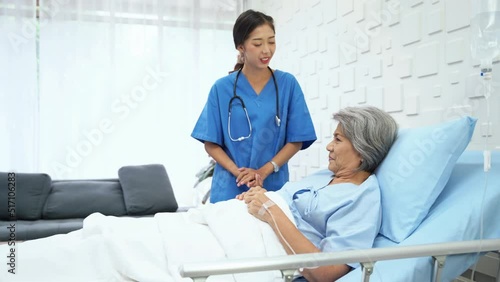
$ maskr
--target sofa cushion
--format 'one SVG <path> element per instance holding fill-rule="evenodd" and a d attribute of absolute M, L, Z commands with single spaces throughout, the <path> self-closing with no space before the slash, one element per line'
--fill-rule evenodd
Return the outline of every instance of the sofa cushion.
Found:
<path fill-rule="evenodd" d="M 377 176 L 381 190 L 382 210 L 383 215 L 380 233 L 395 242 L 399 243 L 409 236 L 420 224 L 445 186 L 451 174 L 453 168 L 457 160 L 469 143 L 473 133 L 477 119 L 469 117 L 463 117 L 459 119 L 425 127 L 401 129 L 396 140 L 385 158 L 375 172 Z"/>
<path fill-rule="evenodd" d="M 159 212 L 173 212 L 177 210 L 178 206 L 170 181 L 164 166 L 160 164 L 150 164 L 148 165 L 126 166 L 119 169 L 118 173 L 120 182 L 122 186 L 126 208 L 129 215 L 144 215 L 153 214 Z"/>
<path fill-rule="evenodd" d="M 83 218 L 95 212 L 99 212 L 105 215 L 110 215 L 119 216 L 126 215 L 126 211 L 120 184 L 118 179 L 112 180 L 63 180 L 53 181 L 52 186 L 52 190 L 45 205 L 43 215 L 43 219 L 58 219 Z"/>
<path fill-rule="evenodd" d="M 37 220 L 19 220 L 15 222 L 15 231 L 9 230 L 10 225 L 10 221 L 0 221 L 0 241 L 17 240 L 22 240 L 20 241 L 37 239 L 58 234 L 64 234 L 83 228 L 83 218 L 77 218 L 75 219 L 60 219 L 52 220 L 54 219 L 44 220 L 43 219 Z"/>
<path fill-rule="evenodd" d="M 4 208 L 0 209 L 0 219 L 4 220 L 15 219 L 10 217 L 13 216 L 17 219 L 36 220 L 42 218 L 42 211 L 43 207 L 51 188 L 51 179 L 49 175 L 42 173 L 15 173 L 15 175 L 10 175 L 6 172 L 0 172 L 0 202 Z M 16 209 L 9 209 L 9 207 L 13 207 Z M 9 177 L 11 178 L 9 182 Z"/>

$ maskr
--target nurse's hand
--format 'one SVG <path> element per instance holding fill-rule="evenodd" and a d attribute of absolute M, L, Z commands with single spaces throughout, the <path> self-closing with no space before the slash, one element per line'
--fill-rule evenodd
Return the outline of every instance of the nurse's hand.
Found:
<path fill-rule="evenodd" d="M 246 185 L 249 187 L 251 187 L 255 185 L 256 176 L 259 172 L 251 168 L 247 168 L 243 167 L 238 169 L 240 173 L 239 174 L 236 179 L 237 185 L 238 187 L 242 185 Z"/>
<path fill-rule="evenodd" d="M 262 194 L 268 191 L 266 189 L 262 187 L 262 181 L 260 176 L 258 174 L 256 177 L 256 183 L 260 184 L 257 186 L 252 187 L 247 191 L 240 194 L 235 197 L 235 199 L 241 200 L 245 200 L 246 203 L 248 203 L 250 198 L 255 196 L 257 194 Z"/>

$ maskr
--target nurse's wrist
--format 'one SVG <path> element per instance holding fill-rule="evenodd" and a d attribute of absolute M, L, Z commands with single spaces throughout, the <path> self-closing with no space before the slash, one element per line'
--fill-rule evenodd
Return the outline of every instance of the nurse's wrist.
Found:
<path fill-rule="evenodd" d="M 240 172 L 239 168 L 235 166 L 233 169 L 229 170 L 231 174 L 235 177 L 238 177 Z"/>
<path fill-rule="evenodd" d="M 266 176 L 272 175 L 270 174 L 274 173 L 274 167 L 272 163 L 271 162 L 267 162 L 264 167 L 265 167 L 265 170 Z"/>

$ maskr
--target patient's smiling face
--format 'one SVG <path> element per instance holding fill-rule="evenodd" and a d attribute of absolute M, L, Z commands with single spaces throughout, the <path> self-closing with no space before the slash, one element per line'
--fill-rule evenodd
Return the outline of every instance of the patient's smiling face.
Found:
<path fill-rule="evenodd" d="M 335 173 L 336 177 L 350 175 L 358 168 L 361 162 L 361 156 L 354 148 L 350 140 L 344 136 L 342 128 L 339 123 L 333 135 L 333 140 L 325 147 L 329 152 L 329 162 L 328 169 Z"/>

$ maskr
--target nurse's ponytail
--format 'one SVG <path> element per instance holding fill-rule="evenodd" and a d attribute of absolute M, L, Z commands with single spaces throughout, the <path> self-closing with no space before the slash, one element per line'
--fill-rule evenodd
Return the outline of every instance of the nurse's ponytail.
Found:
<path fill-rule="evenodd" d="M 229 72 L 229 73 L 237 71 L 242 68 L 243 68 L 244 64 L 244 58 L 241 53 L 238 53 L 237 57 L 237 61 L 235 65 L 233 70 Z"/>

